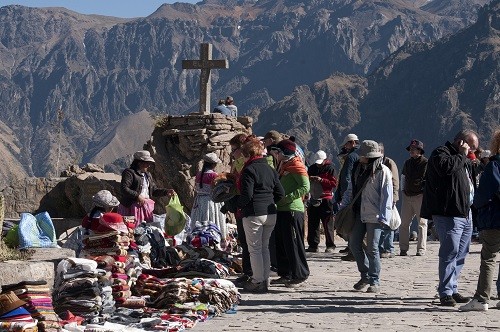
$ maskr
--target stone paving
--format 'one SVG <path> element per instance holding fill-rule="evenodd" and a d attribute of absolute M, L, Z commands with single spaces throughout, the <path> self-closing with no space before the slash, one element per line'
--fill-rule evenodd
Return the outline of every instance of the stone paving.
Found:
<path fill-rule="evenodd" d="M 318 253 L 308 253 L 311 275 L 306 284 L 300 288 L 294 289 L 272 286 L 268 294 L 242 294 L 242 299 L 236 314 L 228 314 L 197 325 L 192 331 L 298 331 L 314 329 L 320 331 L 441 331 L 500 331 L 500 309 L 494 308 L 498 300 L 492 300 L 488 312 L 458 312 L 458 307 L 450 308 L 437 306 L 438 301 L 436 289 L 438 278 L 437 272 L 438 260 L 437 255 L 439 242 L 429 242 L 426 256 L 415 257 L 415 242 L 411 243 L 409 256 L 382 259 L 381 286 L 381 294 L 370 294 L 353 290 L 352 286 L 359 278 L 355 262 L 341 262 L 338 250 L 345 247 L 345 243 L 337 240 L 338 247 L 334 254 Z M 459 290 L 463 295 L 472 296 L 476 286 L 479 269 L 481 244 L 473 244 L 459 282 Z M 496 296 L 496 287 L 491 294 Z M 397 242 L 395 251 L 399 252 Z"/>

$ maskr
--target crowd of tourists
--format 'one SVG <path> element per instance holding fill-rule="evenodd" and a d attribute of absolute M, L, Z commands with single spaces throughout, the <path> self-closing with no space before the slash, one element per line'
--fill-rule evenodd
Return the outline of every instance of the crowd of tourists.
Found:
<path fill-rule="evenodd" d="M 370 140 L 360 140 L 356 134 L 347 134 L 336 154 L 339 159 L 340 169 L 336 170 L 325 151 L 319 149 L 307 159 L 294 138 L 273 130 L 261 137 L 238 135 L 231 141 L 234 173 L 237 177 L 239 194 L 234 205 L 238 229 L 238 240 L 243 249 L 243 275 L 235 281 L 237 285 L 250 292 L 266 292 L 273 286 L 300 287 L 310 275 L 306 252 L 319 252 L 320 226 L 324 229 L 326 253 L 335 251 L 336 214 L 347 207 L 353 211 L 353 220 L 349 232 L 340 235 L 349 242 L 343 260 L 355 260 L 360 277 L 353 289 L 373 293 L 380 292 L 381 258 L 410 255 L 411 222 L 416 221 L 416 256 L 425 256 L 429 223 L 440 240 L 438 289 L 441 306 L 455 306 L 458 302 L 462 311 L 487 310 L 494 278 L 496 256 L 500 249 L 500 174 L 499 170 L 500 130 L 496 131 L 491 139 L 490 151 L 479 148 L 478 134 L 471 130 L 460 131 L 452 140 L 436 148 L 426 158 L 423 141 L 413 138 L 405 148 L 410 153 L 399 174 L 397 164 L 385 155 L 383 143 Z M 458 292 L 458 281 L 471 241 L 478 231 L 477 240 L 482 242 L 480 275 L 476 293 L 472 299 Z M 392 220 L 400 217 L 400 228 L 392 229 Z M 399 254 L 394 247 L 395 232 L 399 237 Z M 269 280 L 270 270 L 277 272 L 278 278 Z M 500 282 L 497 277 L 496 290 L 500 296 Z M 400 215 L 396 205 L 401 197 Z M 307 234 L 303 231 L 307 220 Z"/>
<path fill-rule="evenodd" d="M 223 162 L 213 151 L 202 156 L 201 170 L 195 176 L 194 201 L 190 216 L 185 215 L 175 190 L 157 186 L 149 169 L 155 162 L 149 151 L 137 151 L 130 166 L 123 171 L 119 199 L 107 190 L 101 190 L 92 197 L 92 209 L 83 219 L 81 226 L 64 245 L 75 250 L 76 258 L 67 258 L 59 264 L 52 296 L 48 293 L 47 282 L 29 280 L 5 286 L 0 298 L 0 322 L 3 327 L 35 327 L 49 331 L 69 323 L 77 331 L 83 322 L 98 330 L 103 323 L 132 328 L 162 330 L 191 327 L 197 322 L 225 312 L 235 312 L 240 290 L 252 293 L 267 293 L 271 287 L 301 288 L 309 277 L 308 253 L 319 252 L 322 228 L 324 232 L 326 255 L 336 251 L 335 239 L 340 236 L 348 242 L 342 260 L 355 262 L 359 279 L 353 286 L 354 290 L 375 293 L 381 292 L 381 259 L 398 256 L 425 256 L 428 231 L 431 223 L 440 242 L 438 276 L 439 301 L 442 306 L 459 306 L 461 311 L 487 311 L 494 286 L 496 257 L 500 250 L 500 128 L 491 137 L 490 150 L 480 149 L 478 136 L 473 130 L 462 130 L 450 141 L 436 148 L 426 158 L 423 142 L 415 138 L 403 146 L 410 154 L 399 172 L 396 162 L 385 155 L 383 143 L 368 139 L 361 140 L 353 132 L 344 138 L 337 153 L 339 168 L 323 149 L 307 155 L 294 137 L 271 130 L 262 137 L 237 133 L 229 142 L 231 159 L 228 172 L 217 173 L 216 168 Z M 472 298 L 459 293 L 458 281 L 475 231 L 482 246 L 480 272 L 476 291 Z M 170 196 L 166 220 L 158 221 L 153 197 Z M 416 250 L 410 251 L 411 229 L 413 221 L 417 223 Z M 224 279 L 235 273 L 241 274 L 233 283 Z M 399 235 L 399 252 L 395 250 L 394 235 Z M 500 298 L 500 272 L 495 289 Z M 236 225 L 226 221 L 231 213 Z"/>

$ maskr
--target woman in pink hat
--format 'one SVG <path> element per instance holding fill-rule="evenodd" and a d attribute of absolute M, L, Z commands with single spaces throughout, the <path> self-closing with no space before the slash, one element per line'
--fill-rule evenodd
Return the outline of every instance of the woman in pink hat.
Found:
<path fill-rule="evenodd" d="M 154 164 L 155 160 L 151 156 L 149 151 L 144 150 L 134 153 L 134 159 L 130 167 L 126 169 L 122 172 L 121 189 L 122 196 L 120 200 L 120 204 L 117 212 L 123 216 L 134 216 L 136 224 L 143 222 L 153 222 L 154 201 L 150 197 L 155 196 L 159 197 L 168 195 L 172 196 L 176 193 L 171 189 L 158 188 L 155 183 L 149 170 L 150 166 Z"/>

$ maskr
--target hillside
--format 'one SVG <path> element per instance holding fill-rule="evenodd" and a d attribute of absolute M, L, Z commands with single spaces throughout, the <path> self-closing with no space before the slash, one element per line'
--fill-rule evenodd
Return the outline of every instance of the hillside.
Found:
<path fill-rule="evenodd" d="M 318 139 L 304 139 L 303 145 L 312 151 L 320 147 L 335 155 L 342 138 L 349 132 L 356 132 L 361 139 L 373 139 L 384 142 L 387 154 L 400 163 L 408 157 L 405 148 L 412 138 L 418 138 L 426 144 L 428 151 L 450 139 L 462 128 L 471 128 L 478 131 L 482 147 L 488 147 L 492 132 L 500 125 L 500 1 L 496 0 L 481 11 L 476 23 L 456 34 L 432 43 L 408 43 L 384 60 L 374 72 L 366 78 L 350 76 L 333 77 L 310 86 L 301 87 L 301 91 L 307 91 L 308 107 L 290 112 L 290 106 L 305 102 L 305 93 L 298 94 L 296 90 L 273 107 L 262 110 L 256 127 L 263 131 L 272 127 L 277 114 L 289 113 L 293 123 L 281 120 L 280 128 L 298 136 L 305 131 L 312 138 L 314 134 Z M 318 109 L 323 110 L 322 123 L 330 124 L 326 127 L 314 125 L 319 122 L 315 117 L 298 119 L 296 114 L 316 114 Z M 345 127 L 339 126 L 338 109 L 346 112 L 339 119 L 350 120 Z M 345 89 L 324 89 L 328 84 L 345 85 Z"/>
<path fill-rule="evenodd" d="M 18 6 L 0 7 L 0 119 L 12 132 L 13 139 L 19 146 L 19 152 L 14 154 L 18 163 L 12 166 L 29 175 L 44 176 L 56 173 L 66 165 L 89 160 L 100 154 L 95 148 L 104 146 L 102 133 L 109 132 L 123 119 L 144 109 L 153 114 L 184 114 L 195 110 L 197 106 L 199 72 L 181 70 L 181 60 L 198 58 L 200 42 L 211 42 L 214 46 L 214 58 L 228 58 L 231 68 L 212 72 L 213 100 L 229 95 L 234 96 L 241 113 L 255 114 L 285 97 L 297 87 L 298 91 L 330 77 L 336 73 L 363 76 L 371 72 L 390 54 L 409 42 L 432 42 L 456 32 L 472 23 L 479 6 L 490 1 L 485 0 L 459 1 L 433 1 L 437 6 L 424 5 L 423 1 L 397 0 L 384 1 L 320 0 L 305 2 L 294 0 L 205 0 L 196 5 L 178 3 L 162 6 L 148 17 L 130 20 L 92 15 L 83 15 L 61 8 L 36 9 Z M 320 124 L 319 120 L 342 118 L 325 116 L 328 110 L 317 108 L 314 125 L 326 129 L 331 123 Z M 311 130 L 306 128 L 301 138 L 316 147 L 320 141 L 309 137 Z M 300 107 L 303 119 L 307 112 L 306 102 L 290 103 L 290 107 Z M 129 136 L 119 143 L 131 149 L 136 139 Z M 364 92 L 338 87 L 348 95 L 358 96 Z M 112 145 L 107 145 L 111 151 L 126 151 Z M 327 137 L 330 141 L 340 134 L 336 132 Z M 358 103 L 349 96 L 347 103 Z"/>

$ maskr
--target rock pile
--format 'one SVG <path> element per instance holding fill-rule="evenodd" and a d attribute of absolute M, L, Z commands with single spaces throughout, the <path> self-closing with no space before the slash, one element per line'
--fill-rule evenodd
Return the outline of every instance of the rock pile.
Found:
<path fill-rule="evenodd" d="M 163 186 L 175 189 L 185 207 L 190 211 L 194 197 L 194 185 L 196 173 L 202 168 L 202 156 L 209 152 L 215 152 L 222 161 L 222 164 L 218 165 L 216 172 L 229 171 L 230 151 L 229 140 L 238 133 L 251 134 L 252 118 L 248 117 L 229 117 L 219 114 L 201 115 L 197 113 L 185 116 L 168 116 L 159 122 L 152 135 L 151 139 L 145 147 L 151 152 L 157 163 L 152 173 L 156 181 Z M 155 210 L 161 212 L 163 204 L 157 204 Z"/>

